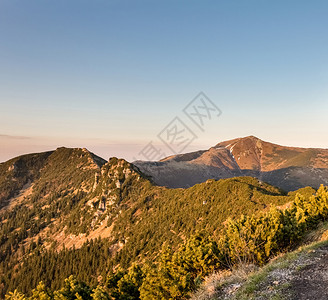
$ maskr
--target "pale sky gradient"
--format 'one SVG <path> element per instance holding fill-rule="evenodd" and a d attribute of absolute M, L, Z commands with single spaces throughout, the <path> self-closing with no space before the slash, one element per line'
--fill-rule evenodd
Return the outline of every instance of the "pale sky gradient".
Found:
<path fill-rule="evenodd" d="M 24 153 L 44 151 L 62 146 L 73 147 L 85 147 L 106 159 L 115 155 L 132 161 L 150 140 L 161 145 L 155 136 L 176 116 L 183 116 L 182 110 L 200 91 L 204 91 L 222 111 L 222 116 L 210 122 L 203 134 L 193 127 L 198 138 L 186 151 L 208 148 L 223 140 L 250 135 L 254 135 L 265 140 L 285 145 L 328 148 L 327 132 L 328 126 L 328 1 L 279 0 L 275 1 L 252 0 L 220 1 L 185 1 L 59 0 L 0 0 L 0 162 Z"/>

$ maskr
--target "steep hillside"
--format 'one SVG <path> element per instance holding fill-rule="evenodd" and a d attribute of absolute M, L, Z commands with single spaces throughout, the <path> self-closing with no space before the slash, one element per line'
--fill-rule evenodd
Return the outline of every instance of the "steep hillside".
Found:
<path fill-rule="evenodd" d="M 51 187 L 45 185 L 49 184 L 56 185 L 59 191 L 71 183 L 76 186 L 80 184 L 83 176 L 86 170 L 96 170 L 106 162 L 104 160 L 89 152 L 85 149 L 75 149 L 59 148 L 55 151 L 51 151 L 43 153 L 24 155 L 10 160 L 0 165 L 0 199 L 1 207 L 4 207 L 9 202 L 14 200 L 17 195 L 33 185 L 33 193 L 44 191 Z"/>
<path fill-rule="evenodd" d="M 295 192 L 287 194 L 281 190 L 251 177 L 234 178 L 218 181 L 210 180 L 187 189 L 169 189 L 155 185 L 135 166 L 121 159 L 113 158 L 106 162 L 85 149 L 74 149 L 60 148 L 55 151 L 23 157 L 24 163 L 23 173 L 7 171 L 20 157 L 2 165 L 1 183 L 4 187 L 9 182 L 10 192 L 3 196 L 3 206 L 0 212 L 0 271 L 2 294 L 17 287 L 27 293 L 42 279 L 56 289 L 62 284 L 63 279 L 71 274 L 77 275 L 80 279 L 94 284 L 111 270 L 120 267 L 126 268 L 134 262 L 156 258 L 163 244 L 168 242 L 174 249 L 198 230 L 207 230 L 215 235 L 219 234 L 227 217 L 237 218 L 242 214 L 250 214 L 260 210 L 268 210 L 270 205 L 281 206 L 295 198 Z M 300 191 L 307 195 L 312 194 L 315 190 L 308 188 Z M 229 169 L 229 164 L 224 164 Z"/>
<path fill-rule="evenodd" d="M 290 147 L 282 146 L 263 141 L 253 136 L 240 138 L 219 143 L 215 146 L 206 151 L 201 151 L 173 156 L 169 157 L 158 162 L 148 162 L 138 161 L 134 162 L 142 171 L 152 177 L 157 184 L 174 188 L 181 187 L 188 187 L 212 178 L 217 179 L 228 178 L 236 176 L 253 176 L 288 191 L 295 190 L 307 186 L 311 186 L 318 188 L 320 184 L 328 184 L 328 149 L 313 149 Z"/>
<path fill-rule="evenodd" d="M 44 166 L 47 159 L 53 152 L 47 152 L 45 153 L 24 155 L 10 160 L 4 163 L 0 164 L 0 208 L 10 203 L 9 199 L 23 189 L 25 189 L 30 186 L 32 182 L 40 176 L 40 171 Z"/>
<path fill-rule="evenodd" d="M 263 141 L 253 136 L 248 136 L 250 137 L 236 139 L 220 143 L 215 146 L 215 148 L 219 148 L 223 147 L 229 150 L 242 170 L 256 170 L 264 172 L 268 172 L 279 169 L 284 169 L 290 167 L 326 168 L 327 168 L 328 158 L 328 149 L 303 148 L 291 147 L 286 147 Z"/>
<path fill-rule="evenodd" d="M 2 225 L 0 229 L 0 254 L 2 259 L 9 259 L 22 252 L 24 247 L 29 245 L 44 229 L 57 224 L 61 224 L 65 217 L 71 213 L 73 208 L 90 192 L 94 183 L 95 173 L 100 172 L 100 166 L 105 162 L 85 149 L 74 149 L 60 148 L 55 151 L 30 155 L 26 155 L 9 161 L 2 165 L 2 173 L 0 173 L 0 184 L 2 191 L 0 218 Z M 15 249 L 13 254 L 8 244 Z"/>

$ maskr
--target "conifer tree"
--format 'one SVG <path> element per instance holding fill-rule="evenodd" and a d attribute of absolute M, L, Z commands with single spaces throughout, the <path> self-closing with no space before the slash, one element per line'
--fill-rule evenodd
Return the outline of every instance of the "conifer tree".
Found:
<path fill-rule="evenodd" d="M 36 288 L 32 290 L 32 296 L 28 299 L 33 300 L 50 300 L 54 297 L 52 297 L 52 293 L 46 288 L 45 284 L 41 281 Z"/>

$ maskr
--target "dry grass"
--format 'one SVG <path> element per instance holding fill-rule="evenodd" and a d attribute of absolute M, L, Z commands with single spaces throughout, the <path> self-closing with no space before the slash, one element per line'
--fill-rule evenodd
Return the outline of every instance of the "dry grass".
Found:
<path fill-rule="evenodd" d="M 195 292 L 191 298 L 193 300 L 204 300 L 223 299 L 226 295 L 227 297 L 237 291 L 250 275 L 257 271 L 258 268 L 253 264 L 248 264 L 244 263 L 234 267 L 232 270 L 226 270 L 214 273 L 206 277 L 199 289 Z"/>

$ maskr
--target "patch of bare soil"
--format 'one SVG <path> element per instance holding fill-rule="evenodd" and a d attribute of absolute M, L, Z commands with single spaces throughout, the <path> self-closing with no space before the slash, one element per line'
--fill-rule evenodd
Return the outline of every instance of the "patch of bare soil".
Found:
<path fill-rule="evenodd" d="M 7 209 L 12 209 L 16 206 L 20 204 L 32 194 L 33 190 L 33 185 L 30 181 L 24 185 L 18 194 L 14 197 L 8 200 L 8 205 L 3 208 Z"/>
<path fill-rule="evenodd" d="M 100 237 L 103 238 L 110 238 L 112 233 L 113 225 L 109 227 L 107 227 L 107 217 L 100 225 L 100 226 L 88 234 L 89 235 L 83 234 L 75 235 L 71 234 L 67 235 L 63 231 L 59 233 L 57 232 L 52 235 L 52 238 L 57 241 L 57 249 L 58 251 L 62 249 L 64 245 L 66 249 L 71 249 L 74 245 L 75 249 L 78 249 L 82 247 L 82 246 L 87 240 L 96 239 Z"/>
<path fill-rule="evenodd" d="M 300 300 L 306 300 L 311 299 L 321 300 L 328 299 L 328 246 L 324 246 L 313 251 L 309 257 L 307 264 L 303 267 L 296 271 L 290 283 L 290 291 L 293 298 L 291 299 Z"/>
<path fill-rule="evenodd" d="M 269 273 L 266 280 L 260 284 L 260 287 L 256 293 L 254 298 L 258 300 L 271 299 L 276 299 L 275 296 L 279 295 L 278 299 L 299 300 L 328 300 L 328 245 L 326 242 L 325 244 L 315 249 L 306 250 L 299 254 L 297 258 L 290 263 L 287 267 L 278 268 Z"/>

